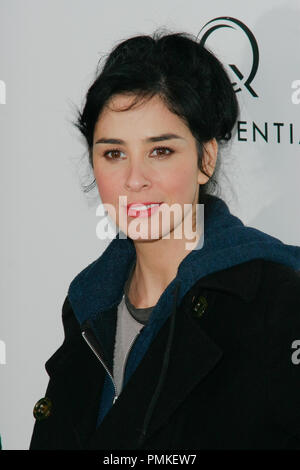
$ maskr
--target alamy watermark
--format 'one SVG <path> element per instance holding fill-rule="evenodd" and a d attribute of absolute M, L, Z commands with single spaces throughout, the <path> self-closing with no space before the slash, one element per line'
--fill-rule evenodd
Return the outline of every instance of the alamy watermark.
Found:
<path fill-rule="evenodd" d="M 300 364 L 300 340 L 294 340 L 291 346 L 292 349 L 296 349 L 293 353 L 291 357 L 292 362 L 295 366 L 296 365 Z"/>
<path fill-rule="evenodd" d="M 0 80 L 0 104 L 6 104 L 6 85 L 4 81 L 2 80 Z"/>
<path fill-rule="evenodd" d="M 300 80 L 294 80 L 291 85 L 291 88 L 295 90 L 296 91 L 292 92 L 291 99 L 292 103 L 298 105 L 296 104 L 300 104 Z"/>
<path fill-rule="evenodd" d="M 172 227 L 172 218 L 173 220 L 173 235 L 175 239 L 179 239 L 190 240 L 190 242 L 186 241 L 185 246 L 186 250 L 193 249 L 201 249 L 204 243 L 204 204 L 183 204 L 175 203 L 171 205 L 165 203 L 159 204 L 152 204 L 148 206 L 141 204 L 133 204 L 128 208 L 127 196 L 119 196 L 118 215 L 114 205 L 106 203 L 97 206 L 96 215 L 102 218 L 97 224 L 96 231 L 97 237 L 102 240 L 115 238 L 116 234 L 119 233 L 119 239 L 125 239 L 129 237 L 134 240 L 140 240 L 171 239 L 170 234 Z M 107 217 L 113 222 L 113 229 Z"/>
<path fill-rule="evenodd" d="M 2 340 L 0 340 L 0 365 L 5 365 L 6 363 L 6 345 L 4 341 Z"/>

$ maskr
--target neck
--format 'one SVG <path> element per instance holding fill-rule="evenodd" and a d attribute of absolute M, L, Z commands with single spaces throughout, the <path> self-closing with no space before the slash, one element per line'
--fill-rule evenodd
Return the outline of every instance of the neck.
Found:
<path fill-rule="evenodd" d="M 178 268 L 181 262 L 197 245 L 201 234 L 197 234 L 196 240 L 178 239 L 171 238 L 148 241 L 134 241 L 136 252 L 136 265 L 132 277 L 129 289 L 129 298 L 132 304 L 138 308 L 147 308 L 155 305 L 166 288 L 177 275 Z"/>

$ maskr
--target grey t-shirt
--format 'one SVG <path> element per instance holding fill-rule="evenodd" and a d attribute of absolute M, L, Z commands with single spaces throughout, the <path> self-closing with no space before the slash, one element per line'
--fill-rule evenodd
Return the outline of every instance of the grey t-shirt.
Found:
<path fill-rule="evenodd" d="M 135 266 L 135 262 L 131 269 L 127 280 L 124 287 L 124 293 L 121 301 L 118 307 L 117 325 L 116 332 L 114 354 L 113 376 L 118 396 L 121 392 L 123 383 L 124 370 L 129 351 L 136 337 L 147 322 L 154 307 L 142 308 L 136 308 L 131 303 L 128 297 L 128 291 Z"/>

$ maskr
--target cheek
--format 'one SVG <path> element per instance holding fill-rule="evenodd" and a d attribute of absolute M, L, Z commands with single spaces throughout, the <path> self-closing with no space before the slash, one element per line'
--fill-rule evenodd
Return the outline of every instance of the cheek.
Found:
<path fill-rule="evenodd" d="M 94 175 L 97 183 L 98 189 L 99 194 L 102 202 L 104 203 L 106 202 L 113 203 L 120 193 L 120 189 L 118 183 L 118 179 L 111 176 L 102 172 L 95 170 Z"/>
<path fill-rule="evenodd" d="M 193 195 L 194 192 L 197 187 L 197 183 L 196 170 L 193 168 L 184 168 L 180 167 L 175 170 L 168 173 L 168 177 L 166 180 L 166 188 L 172 193 L 178 195 L 179 199 L 183 199 L 188 198 Z"/>

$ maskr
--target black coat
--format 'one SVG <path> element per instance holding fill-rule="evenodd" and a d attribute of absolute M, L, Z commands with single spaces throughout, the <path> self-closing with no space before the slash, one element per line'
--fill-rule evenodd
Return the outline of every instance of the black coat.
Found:
<path fill-rule="evenodd" d="M 300 340 L 300 275 L 291 268 L 275 262 L 256 259 L 209 275 L 197 281 L 184 297 L 177 310 L 167 372 L 149 423 L 146 435 L 140 448 L 145 449 L 300 449 L 300 346 L 296 349 L 295 340 Z M 168 336 L 170 317 L 164 324 L 128 383 L 98 429 L 96 423 L 105 370 L 83 338 L 67 296 L 63 305 L 64 343 L 45 364 L 50 379 L 46 394 L 52 404 L 50 416 L 35 423 L 30 449 L 138 449 L 145 416 L 157 385 Z"/>

